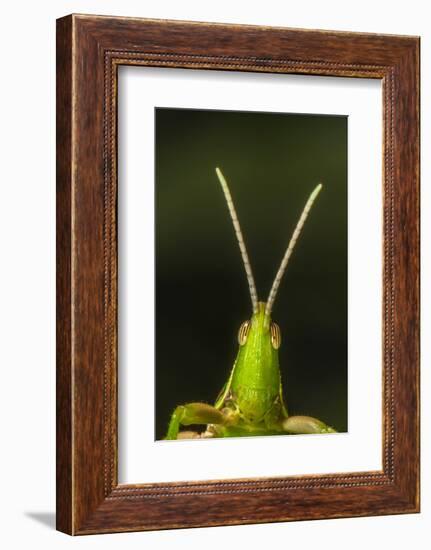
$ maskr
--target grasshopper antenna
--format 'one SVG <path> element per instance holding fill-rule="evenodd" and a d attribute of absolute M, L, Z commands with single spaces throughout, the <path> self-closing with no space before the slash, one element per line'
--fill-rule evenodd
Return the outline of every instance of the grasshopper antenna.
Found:
<path fill-rule="evenodd" d="M 255 314 L 258 310 L 258 301 L 256 287 L 251 267 L 244 240 L 234 205 L 228 185 L 220 169 L 216 166 L 216 173 L 221 185 L 227 204 L 232 221 L 239 246 L 246 274 L 249 287 L 253 310 Z"/>
<path fill-rule="evenodd" d="M 271 312 L 281 281 L 294 248 L 310 210 L 314 202 L 322 188 L 322 184 L 319 184 L 311 194 L 306 203 L 295 229 L 276 275 L 266 304 L 266 313 L 268 316 Z"/>

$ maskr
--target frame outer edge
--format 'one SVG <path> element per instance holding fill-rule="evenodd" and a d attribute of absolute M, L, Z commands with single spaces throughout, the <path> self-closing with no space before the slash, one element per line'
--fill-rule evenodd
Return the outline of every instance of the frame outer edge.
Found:
<path fill-rule="evenodd" d="M 73 535 L 73 442 L 72 379 L 73 375 L 72 360 L 72 182 L 72 99 L 72 46 L 73 18 L 69 16 L 57 20 L 56 27 L 56 118 L 56 227 L 57 231 L 56 240 L 56 529 L 65 533 Z"/>
<path fill-rule="evenodd" d="M 395 324 L 396 338 L 404 344 L 395 348 L 397 370 L 395 384 L 396 397 L 395 402 L 396 411 L 395 415 L 399 450 L 397 454 L 398 463 L 396 469 L 398 476 L 397 482 L 412 512 L 419 512 L 420 506 L 419 482 L 420 478 L 420 381 L 419 377 L 420 361 L 419 337 L 420 317 L 420 226 L 419 210 L 420 204 L 420 140 L 419 98 L 420 90 L 419 65 L 420 61 L 420 39 L 412 39 L 411 47 L 406 55 L 402 57 L 396 69 L 397 73 L 395 127 L 396 134 L 395 154 L 399 161 L 395 184 L 398 197 L 395 206 L 395 285 L 396 315 Z"/>

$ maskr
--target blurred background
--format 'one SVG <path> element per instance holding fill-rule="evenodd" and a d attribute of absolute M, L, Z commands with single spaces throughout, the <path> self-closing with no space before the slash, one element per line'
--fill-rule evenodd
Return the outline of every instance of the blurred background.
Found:
<path fill-rule="evenodd" d="M 281 328 L 280 366 L 286 404 L 290 415 L 303 414 L 317 417 L 341 431 L 347 431 L 347 117 L 338 116 L 156 108 L 156 416 L 155 437 L 160 440 L 165 435 L 171 413 L 177 405 L 192 401 L 214 402 L 232 367 L 237 351 L 237 334 L 240 324 L 251 316 L 251 303 L 244 268 L 224 197 L 214 167 L 220 167 L 229 184 L 249 254 L 260 300 L 266 301 L 271 285 L 299 216 L 310 193 L 320 181 L 324 186 L 308 218 L 288 266 L 273 309 L 273 319 Z"/>

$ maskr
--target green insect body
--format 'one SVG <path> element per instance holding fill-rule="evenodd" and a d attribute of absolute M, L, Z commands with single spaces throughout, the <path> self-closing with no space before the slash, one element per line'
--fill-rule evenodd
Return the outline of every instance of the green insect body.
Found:
<path fill-rule="evenodd" d="M 271 312 L 278 289 L 289 259 L 312 205 L 322 187 L 320 183 L 309 197 L 292 236 L 274 281 L 266 303 L 258 301 L 256 288 L 244 241 L 228 185 L 221 171 L 217 167 L 216 172 L 224 193 L 240 249 L 248 281 L 253 309 L 252 317 L 240 326 L 238 334 L 239 350 L 229 377 L 214 404 L 198 403 L 188 403 L 177 407 L 172 415 L 165 439 L 229 437 L 264 435 L 291 434 L 333 433 L 335 430 L 316 418 L 305 416 L 289 416 L 284 402 L 279 363 L 279 350 L 281 343 L 280 327 L 271 320 Z M 203 431 L 180 431 L 180 426 L 203 425 Z"/>

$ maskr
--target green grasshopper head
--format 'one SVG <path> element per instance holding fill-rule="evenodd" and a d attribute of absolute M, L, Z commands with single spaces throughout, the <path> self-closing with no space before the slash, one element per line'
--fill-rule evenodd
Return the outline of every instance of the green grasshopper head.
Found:
<path fill-rule="evenodd" d="M 238 337 L 239 348 L 230 387 L 230 394 L 243 421 L 254 424 L 262 422 L 266 415 L 270 411 L 280 392 L 280 378 L 278 352 L 281 340 L 279 327 L 271 320 L 271 316 L 266 312 L 266 304 L 258 301 L 258 311 L 254 312 L 250 320 L 243 322 L 239 330 Z"/>
<path fill-rule="evenodd" d="M 263 302 L 258 302 L 258 311 L 253 314 L 251 319 L 243 322 L 240 327 L 238 333 L 238 342 L 240 346 L 244 346 L 249 341 L 253 341 L 258 339 L 267 338 L 273 349 L 277 350 L 281 344 L 281 335 L 279 326 L 271 320 L 271 315 L 266 312 L 266 304 Z"/>
<path fill-rule="evenodd" d="M 225 388 L 217 403 L 222 404 L 229 393 L 235 404 L 243 420 L 247 423 L 255 424 L 263 421 L 273 409 L 280 392 L 281 385 L 278 356 L 278 350 L 281 344 L 281 334 L 278 325 L 271 320 L 271 313 L 278 290 L 289 259 L 309 211 L 322 186 L 319 184 L 310 196 L 300 217 L 276 275 L 266 303 L 258 301 L 257 291 L 250 263 L 233 201 L 226 181 L 220 170 L 216 167 L 216 172 L 224 193 L 240 249 L 249 287 L 253 311 L 251 319 L 243 322 L 239 329 L 238 336 L 239 349 L 231 380 Z"/>

